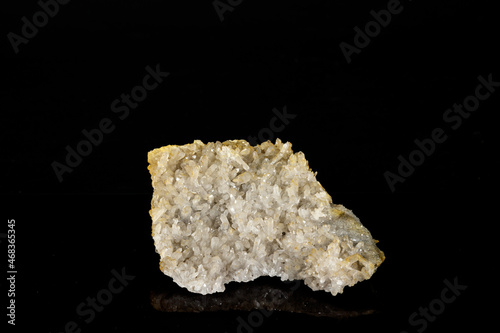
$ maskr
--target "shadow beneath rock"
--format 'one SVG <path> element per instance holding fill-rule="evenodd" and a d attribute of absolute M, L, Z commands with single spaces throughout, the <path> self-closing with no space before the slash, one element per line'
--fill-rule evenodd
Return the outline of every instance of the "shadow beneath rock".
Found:
<path fill-rule="evenodd" d="M 248 283 L 228 283 L 224 292 L 207 295 L 192 293 L 176 285 L 169 277 L 163 277 L 151 291 L 150 296 L 151 304 L 155 310 L 166 312 L 186 312 L 190 313 L 228 311 L 250 311 L 254 310 L 277 311 L 306 314 L 312 316 L 345 319 L 373 314 L 379 312 L 379 308 L 376 293 L 367 281 L 351 288 L 347 287 L 343 293 L 335 296 L 322 291 L 314 291 L 300 281 L 282 281 L 278 278 L 262 277 Z"/>

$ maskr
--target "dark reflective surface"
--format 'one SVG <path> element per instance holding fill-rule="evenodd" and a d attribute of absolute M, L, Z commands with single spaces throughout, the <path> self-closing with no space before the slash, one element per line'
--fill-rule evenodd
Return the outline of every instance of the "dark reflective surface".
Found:
<path fill-rule="evenodd" d="M 365 286 L 351 293 L 347 299 L 341 296 L 335 297 L 325 292 L 319 291 L 315 292 L 299 281 L 289 281 L 283 282 L 276 278 L 263 277 L 254 281 L 243 283 L 230 282 L 224 292 L 207 295 L 195 294 L 165 281 L 151 292 L 151 304 L 157 310 L 166 312 L 241 311 L 263 310 L 268 311 L 276 311 L 305 314 L 313 316 L 321 316 L 344 319 L 373 314 L 378 310 L 374 295 Z"/>

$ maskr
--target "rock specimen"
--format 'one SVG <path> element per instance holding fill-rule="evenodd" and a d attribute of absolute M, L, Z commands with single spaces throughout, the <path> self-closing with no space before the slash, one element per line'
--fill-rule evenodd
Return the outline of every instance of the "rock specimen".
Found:
<path fill-rule="evenodd" d="M 311 171 L 302 152 L 293 153 L 290 142 L 283 144 L 278 138 L 275 144 L 268 141 L 254 147 L 244 140 L 232 140 L 205 144 L 198 140 L 182 146 L 170 145 L 150 151 L 147 156 L 154 189 L 150 214 L 152 219 L 152 233 L 156 249 L 160 256 L 160 269 L 179 285 L 195 293 L 207 294 L 225 291 L 225 284 L 232 281 L 245 282 L 253 280 L 260 276 L 279 276 L 283 280 L 301 280 L 314 290 L 325 290 L 333 294 L 342 293 L 343 288 L 369 278 L 384 259 L 384 253 L 377 248 L 369 232 L 352 212 L 341 205 L 333 204 L 330 196 L 316 179 L 316 174 Z"/>

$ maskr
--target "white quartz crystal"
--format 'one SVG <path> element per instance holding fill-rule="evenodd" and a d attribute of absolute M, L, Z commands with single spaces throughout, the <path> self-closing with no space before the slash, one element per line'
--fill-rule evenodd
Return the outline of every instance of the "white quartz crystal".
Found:
<path fill-rule="evenodd" d="M 233 281 L 244 282 L 253 280 L 261 276 L 277 276 L 284 280 L 302 280 L 314 290 L 325 290 L 333 294 L 342 293 L 343 288 L 369 278 L 384 259 L 384 254 L 377 247 L 370 233 L 352 212 L 341 205 L 333 204 L 330 196 L 316 179 L 316 173 L 311 171 L 303 152 L 293 153 L 290 142 L 283 144 L 278 138 L 275 144 L 268 141 L 254 147 L 244 140 L 234 140 L 204 144 L 198 140 L 182 146 L 171 145 L 149 151 L 148 158 L 154 191 L 150 213 L 152 220 L 152 234 L 156 249 L 160 256 L 160 269 L 178 284 L 192 292 L 206 294 L 225 291 L 225 284 Z"/>

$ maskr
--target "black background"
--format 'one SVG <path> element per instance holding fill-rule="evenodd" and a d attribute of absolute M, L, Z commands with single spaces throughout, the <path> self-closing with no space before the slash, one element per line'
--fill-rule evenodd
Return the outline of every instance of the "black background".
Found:
<path fill-rule="evenodd" d="M 371 279 L 346 290 L 337 298 L 346 299 L 365 290 L 377 298 L 378 314 L 348 321 L 276 312 L 253 331 L 298 330 L 418 332 L 408 321 L 409 316 L 440 296 L 445 278 L 469 286 L 425 331 L 459 330 L 467 324 L 482 325 L 488 317 L 488 300 L 495 288 L 482 290 L 491 280 L 496 256 L 486 248 L 494 242 L 493 219 L 487 217 L 486 189 L 498 167 L 494 142 L 495 114 L 498 110 L 498 90 L 454 131 L 442 120 L 445 111 L 474 93 L 480 75 L 500 81 L 498 66 L 498 25 L 494 9 L 464 1 L 403 1 L 403 10 L 348 64 L 339 46 L 341 42 L 353 43 L 355 26 L 362 28 L 373 19 L 369 11 L 386 9 L 388 1 L 243 1 L 220 20 L 211 1 L 73 1 L 63 6 L 16 55 L 6 35 L 10 32 L 20 34 L 23 15 L 30 19 L 41 7 L 34 1 L 17 2 L 3 9 L 1 125 L 2 159 L 2 233 L 7 231 L 7 219 L 16 219 L 17 329 L 29 327 L 41 332 L 61 332 L 68 321 L 77 321 L 83 332 L 190 331 L 237 332 L 237 317 L 247 318 L 248 312 L 184 314 L 154 312 L 149 303 L 149 293 L 154 284 L 172 285 L 171 279 L 161 274 L 150 233 L 149 209 L 152 190 L 147 165 L 147 151 L 169 144 L 184 144 L 199 139 L 205 142 L 248 138 L 269 127 L 274 108 L 296 115 L 276 137 L 293 143 L 294 151 L 303 151 L 317 177 L 335 201 L 353 210 L 377 240 L 387 259 Z M 384 178 L 385 171 L 398 172 L 398 155 L 408 156 L 415 148 L 414 139 L 426 139 L 437 126 L 444 129 L 448 137 L 393 193 Z M 64 163 L 67 145 L 74 147 L 84 138 L 81 131 L 95 129 L 103 118 L 111 119 L 116 128 L 60 182 L 51 166 L 54 161 Z M 107 286 L 114 270 L 124 269 L 136 278 L 88 325 L 75 312 L 76 306 Z M 157 67 L 171 74 L 121 121 L 109 106 L 116 98 L 142 83 L 146 66 Z M 8 293 L 3 279 L 1 295 Z M 2 251 L 6 251 L 6 242 L 2 238 Z"/>

